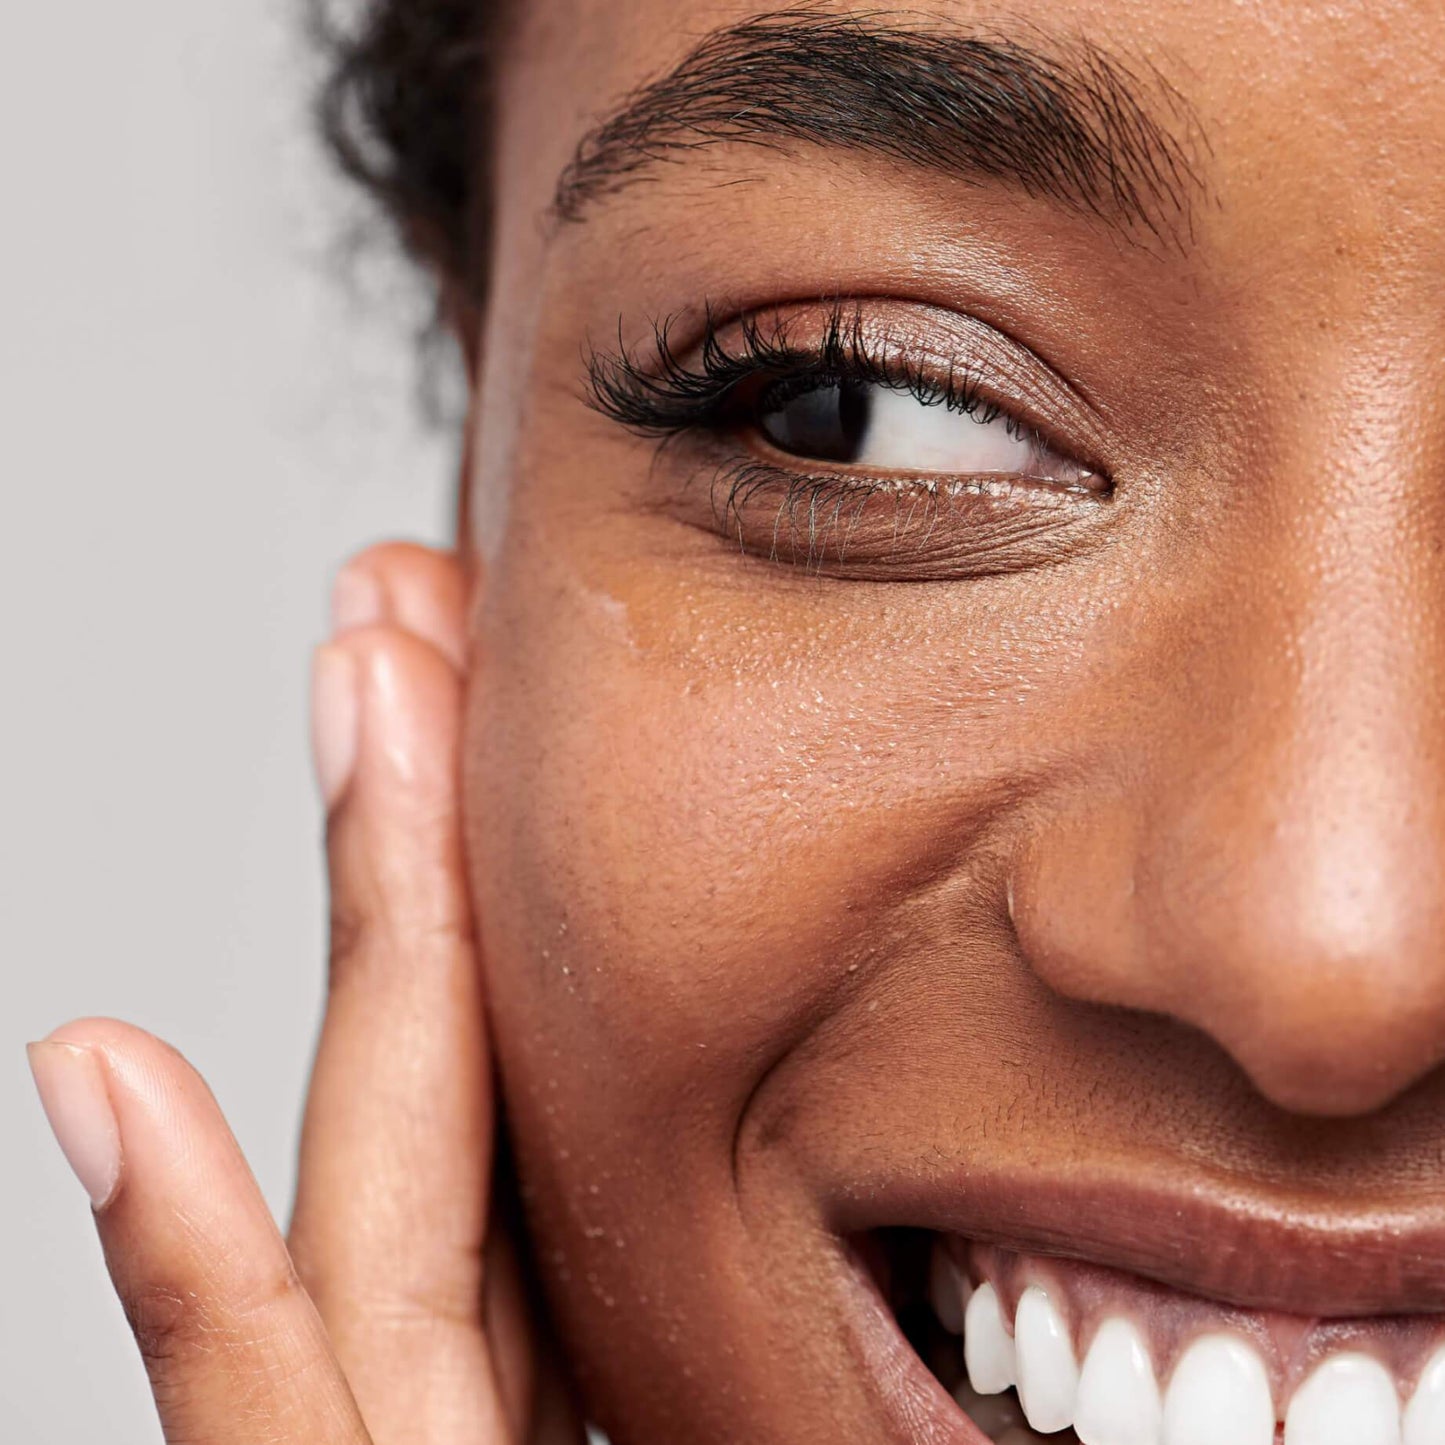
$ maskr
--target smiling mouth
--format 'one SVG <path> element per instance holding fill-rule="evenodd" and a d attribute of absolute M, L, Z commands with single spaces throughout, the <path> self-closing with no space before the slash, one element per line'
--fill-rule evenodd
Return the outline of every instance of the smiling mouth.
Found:
<path fill-rule="evenodd" d="M 1359 1317 L 1314 1317 L 1227 1305 L 1121 1270 L 1072 1259 L 1023 1252 L 940 1233 L 911 1229 L 875 1231 L 864 1249 L 872 1275 L 905 1338 L 978 1431 L 997 1445 L 1289 1445 L 1445 1445 L 1445 1314 L 1431 1313 Z"/>

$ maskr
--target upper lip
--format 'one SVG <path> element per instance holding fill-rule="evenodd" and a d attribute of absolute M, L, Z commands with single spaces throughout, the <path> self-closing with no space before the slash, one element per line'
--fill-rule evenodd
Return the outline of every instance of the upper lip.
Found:
<path fill-rule="evenodd" d="M 1438 1200 L 1402 1209 L 1353 1210 L 1333 1200 L 1313 1206 L 1276 1202 L 1252 1190 L 1140 1182 L 1131 1178 L 1051 1173 L 1042 1165 L 1026 1173 L 959 1170 L 954 1178 L 879 1181 L 845 1192 L 832 1212 L 834 1225 L 850 1235 L 888 1226 L 910 1226 L 999 1245 L 1020 1252 L 1074 1258 L 1122 1270 L 1225 1304 L 1319 1319 L 1432 1312 L 1445 1309 L 1445 1179 Z"/>

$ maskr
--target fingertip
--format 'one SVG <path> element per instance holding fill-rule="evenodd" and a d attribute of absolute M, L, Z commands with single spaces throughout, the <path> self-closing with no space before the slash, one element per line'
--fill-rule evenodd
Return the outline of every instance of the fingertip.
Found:
<path fill-rule="evenodd" d="M 343 789 L 369 792 L 379 787 L 401 792 L 403 801 L 415 800 L 418 790 L 452 789 L 461 697 L 460 677 L 451 662 L 429 643 L 391 626 L 354 632 L 323 649 L 347 654 L 355 668 L 358 720 L 348 741 L 354 750 Z"/>
<path fill-rule="evenodd" d="M 197 1072 L 175 1050 L 145 1031 L 109 1018 L 84 1018 L 65 1024 L 28 1050 L 41 1098 L 66 1157 L 91 1196 L 107 1267 L 143 1356 L 167 1440 L 299 1439 L 359 1445 L 367 1436 L 313 1306 L 301 1288 L 279 1232 L 214 1098 Z"/>
<path fill-rule="evenodd" d="M 145 1121 L 162 1121 L 164 1131 L 176 1125 L 197 1106 L 207 1113 L 216 1109 L 215 1099 L 201 1074 L 177 1048 L 151 1032 L 128 1022 L 104 1016 L 91 1016 L 74 1019 L 53 1031 L 42 1043 L 62 1045 L 91 1053 L 102 1066 L 123 1138 L 129 1152 L 128 1134 Z"/>
<path fill-rule="evenodd" d="M 389 610 L 386 589 L 377 572 L 360 557 L 347 563 L 334 578 L 331 591 L 331 627 L 334 634 L 340 634 L 368 626 L 378 625 L 387 620 Z"/>
<path fill-rule="evenodd" d="M 98 1215 L 111 1207 L 119 1194 L 127 1152 L 124 1121 L 138 1104 L 152 1109 L 157 1098 L 180 1083 L 205 1090 L 197 1074 L 174 1049 L 143 1029 L 110 1017 L 83 1017 L 66 1022 L 26 1049 L 40 1100 L 62 1151 L 88 1194 Z"/>
<path fill-rule="evenodd" d="M 109 1093 L 104 1064 L 97 1050 L 89 1046 L 50 1038 L 27 1045 L 27 1057 L 44 1112 L 62 1152 L 98 1214 L 111 1204 L 120 1186 L 122 1154 L 119 1126 Z"/>
<path fill-rule="evenodd" d="M 334 809 L 346 791 L 355 770 L 359 743 L 361 701 L 360 696 L 361 681 L 356 656 L 353 651 L 334 643 L 317 648 L 313 661 L 311 693 L 311 737 L 314 770 L 324 805 L 328 812 Z"/>
<path fill-rule="evenodd" d="M 99 1150 L 100 1096 L 94 1091 L 81 1100 L 81 1090 L 100 1080 L 119 1158 L 112 1187 L 103 1195 L 102 1239 L 133 1232 L 137 1220 L 153 1220 L 170 1210 L 182 1209 L 199 1230 L 208 1215 L 233 1206 L 228 1201 L 255 1194 L 254 1182 L 212 1090 L 195 1066 L 175 1047 L 142 1028 L 111 1018 L 91 1017 L 74 1020 L 54 1031 L 33 1050 L 47 1076 L 41 1095 L 55 1072 L 64 1072 L 61 1127 L 76 1113 L 89 1130 L 83 1142 L 86 1149 Z M 81 1173 L 93 1155 L 77 1161 L 62 1137 L 62 1147 L 95 1198 L 100 1170 Z"/>
<path fill-rule="evenodd" d="M 97 1016 L 81 1016 L 70 1020 L 54 1028 L 36 1043 L 70 1043 L 82 1045 L 95 1041 L 97 1033 L 115 1025 L 117 1021 Z"/>
<path fill-rule="evenodd" d="M 160 1050 L 179 1058 L 175 1050 L 156 1035 L 136 1025 L 108 1016 L 80 1016 L 65 1023 L 50 1032 L 42 1042 L 58 1043 L 100 1050 L 109 1058 L 119 1053 Z"/>
<path fill-rule="evenodd" d="M 465 578 L 456 553 L 408 542 L 387 542 L 371 546 L 351 560 L 338 575 L 333 598 L 333 621 L 338 633 L 390 623 L 430 644 L 459 670 L 466 665 Z"/>

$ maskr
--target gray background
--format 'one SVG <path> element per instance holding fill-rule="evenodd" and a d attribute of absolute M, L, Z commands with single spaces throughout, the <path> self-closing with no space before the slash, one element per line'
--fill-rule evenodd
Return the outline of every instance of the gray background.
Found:
<path fill-rule="evenodd" d="M 308 78 L 290 0 L 69 0 L 0 5 L 0 488 L 4 564 L 0 569 L 0 1160 L 0 1440 L 7 1445 L 127 1445 L 160 1439 L 140 1368 L 106 1279 L 84 1198 L 48 1135 L 24 1065 L 22 1043 L 81 1013 L 113 1013 L 154 1029 L 184 1050 L 212 1083 L 276 1210 L 285 1213 L 301 1091 L 320 1000 L 323 932 L 319 824 L 306 751 L 305 697 L 309 647 L 324 627 L 326 577 L 351 549 L 384 534 L 436 540 L 446 533 L 453 447 L 420 419 L 409 331 L 417 309 L 397 266 L 368 260 L 348 288 L 329 253 L 350 203 L 308 139 L 304 114 Z"/>

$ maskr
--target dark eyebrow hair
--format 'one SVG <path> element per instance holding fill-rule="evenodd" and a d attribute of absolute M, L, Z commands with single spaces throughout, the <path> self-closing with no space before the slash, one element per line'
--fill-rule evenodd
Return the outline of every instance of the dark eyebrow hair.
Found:
<path fill-rule="evenodd" d="M 807 7 L 763 14 L 710 34 L 669 73 L 642 86 L 584 137 L 557 185 L 552 209 L 560 220 L 579 220 L 593 203 L 639 182 L 658 164 L 677 163 L 708 146 L 728 142 L 777 147 L 793 142 L 867 151 L 978 182 L 1003 181 L 1068 208 L 1176 241 L 1188 227 L 1191 198 L 1203 185 L 1182 144 L 1145 109 L 1138 92 L 1152 91 L 1176 120 L 1192 119 L 1181 97 L 1150 69 L 1143 77 L 1081 39 L 1045 51 L 1008 38 L 904 27 L 901 17 L 878 14 L 838 16 Z"/>

